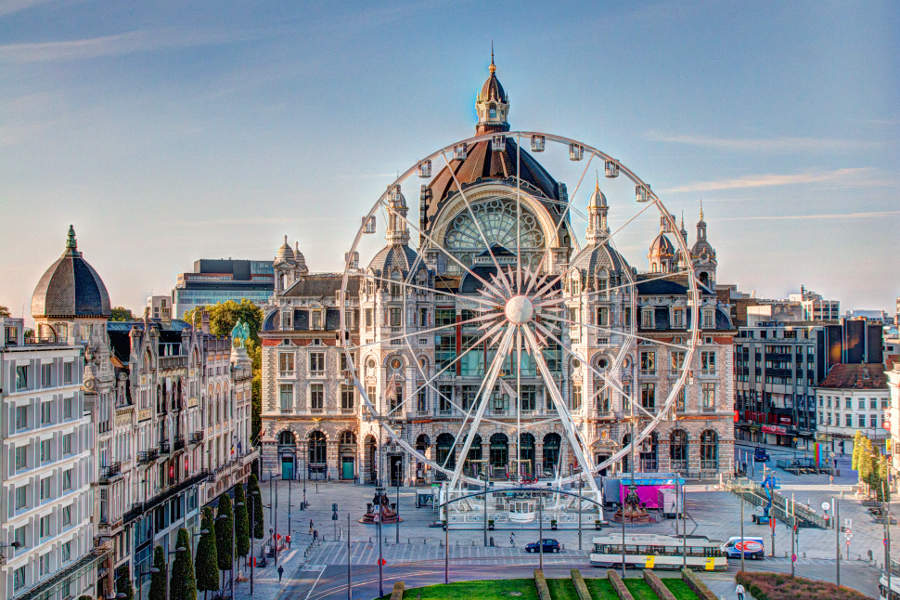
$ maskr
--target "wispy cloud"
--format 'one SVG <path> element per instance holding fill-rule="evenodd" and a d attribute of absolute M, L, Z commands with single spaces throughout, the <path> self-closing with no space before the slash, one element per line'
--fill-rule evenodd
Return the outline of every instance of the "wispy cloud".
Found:
<path fill-rule="evenodd" d="M 51 0 L 0 0 L 0 17 L 22 11 L 48 2 Z"/>
<path fill-rule="evenodd" d="M 854 150 L 881 146 L 884 143 L 876 140 L 857 140 L 832 138 L 798 137 L 746 138 L 729 138 L 684 134 L 671 134 L 655 131 L 651 131 L 646 134 L 648 140 L 712 148 L 721 150 L 744 151 L 789 152 L 805 152 L 821 150 Z"/>
<path fill-rule="evenodd" d="M 870 167 L 846 168 L 825 171 L 816 171 L 788 174 L 759 174 L 733 178 L 696 182 L 663 190 L 666 193 L 672 194 L 679 193 L 689 193 L 782 186 L 802 184 L 823 183 L 837 183 L 844 187 L 867 187 L 896 185 L 895 181 L 878 176 L 876 170 Z"/>
<path fill-rule="evenodd" d="M 252 39 L 256 34 L 244 32 L 225 32 L 185 30 L 172 28 L 153 30 L 138 30 L 103 36 L 61 41 L 19 43 L 0 45 L 0 63 L 29 63 L 80 60 L 175 48 L 214 45 Z"/>
<path fill-rule="evenodd" d="M 860 219 L 868 219 L 900 216 L 900 210 L 888 210 L 886 211 L 869 211 L 845 213 L 814 213 L 791 215 L 758 215 L 718 218 L 717 221 L 772 221 L 795 220 L 837 220 Z"/>

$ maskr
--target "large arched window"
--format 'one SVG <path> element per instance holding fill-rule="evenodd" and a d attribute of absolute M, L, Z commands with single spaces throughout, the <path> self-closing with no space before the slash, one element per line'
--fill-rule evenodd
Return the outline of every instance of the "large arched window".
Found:
<path fill-rule="evenodd" d="M 310 465 L 320 465 L 326 463 L 326 449 L 327 447 L 325 434 L 317 430 L 310 433 L 308 442 L 309 446 L 308 453 Z"/>
<path fill-rule="evenodd" d="M 543 444 L 543 468 L 546 473 L 555 473 L 558 466 L 560 452 L 561 438 L 559 434 L 555 433 L 549 433 L 544 437 Z"/>
<path fill-rule="evenodd" d="M 653 472 L 657 470 L 657 464 L 658 434 L 653 432 L 647 437 L 643 439 L 640 445 L 640 468 L 642 472 Z"/>
<path fill-rule="evenodd" d="M 535 473 L 535 437 L 530 433 L 524 432 L 520 434 L 519 457 L 521 463 L 518 470 L 520 474 L 531 476 Z"/>
<path fill-rule="evenodd" d="M 453 447 L 454 443 L 454 439 L 452 435 L 448 433 L 442 433 L 437 437 L 436 446 L 437 444 L 436 459 L 438 464 L 446 468 L 451 469 L 455 467 L 455 452 Z"/>
<path fill-rule="evenodd" d="M 509 457 L 508 446 L 508 437 L 502 433 L 496 433 L 491 436 L 490 440 L 489 461 L 492 469 L 506 470 Z"/>
<path fill-rule="evenodd" d="M 671 469 L 675 471 L 683 471 L 687 469 L 688 447 L 688 440 L 687 433 L 683 430 L 678 429 L 672 432 L 670 438 L 670 449 L 669 447 Z"/>
<path fill-rule="evenodd" d="M 716 432 L 711 430 L 705 430 L 700 437 L 700 447 L 701 469 L 706 470 L 718 470 L 718 436 Z"/>

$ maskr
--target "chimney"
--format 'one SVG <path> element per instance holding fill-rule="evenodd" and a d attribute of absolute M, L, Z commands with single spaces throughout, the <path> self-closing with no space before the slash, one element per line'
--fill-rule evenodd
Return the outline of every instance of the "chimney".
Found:
<path fill-rule="evenodd" d="M 210 334 L 210 327 L 209 314 L 206 309 L 202 309 L 201 316 L 201 331 L 206 334 Z"/>

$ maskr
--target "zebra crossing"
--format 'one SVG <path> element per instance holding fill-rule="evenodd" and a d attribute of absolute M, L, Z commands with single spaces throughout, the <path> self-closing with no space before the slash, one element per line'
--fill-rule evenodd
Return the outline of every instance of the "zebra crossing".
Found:
<path fill-rule="evenodd" d="M 455 563 L 476 560 L 482 563 L 486 560 L 495 560 L 503 564 L 508 564 L 535 561 L 539 558 L 535 555 L 526 553 L 521 547 L 486 547 L 482 545 L 450 544 L 449 556 Z M 382 557 L 391 564 L 444 559 L 445 553 L 443 545 L 435 543 L 382 544 Z M 347 544 L 343 542 L 326 542 L 315 546 L 307 559 L 307 564 L 321 564 L 334 565 L 347 563 Z M 376 542 L 351 542 L 350 549 L 351 565 L 376 565 L 380 550 Z M 545 563 L 567 563 L 580 560 L 587 560 L 587 552 L 564 550 L 557 554 L 545 554 L 544 559 Z"/>

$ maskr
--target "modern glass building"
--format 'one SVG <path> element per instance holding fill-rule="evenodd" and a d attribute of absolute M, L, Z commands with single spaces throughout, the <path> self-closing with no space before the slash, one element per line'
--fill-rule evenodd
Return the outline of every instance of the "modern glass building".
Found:
<path fill-rule="evenodd" d="M 245 298 L 261 306 L 267 302 L 273 293 L 274 282 L 272 261 L 233 259 L 201 259 L 194 261 L 193 272 L 179 274 L 172 294 L 175 318 L 182 318 L 187 311 L 198 306 L 214 304 L 230 300 L 238 302 Z"/>

